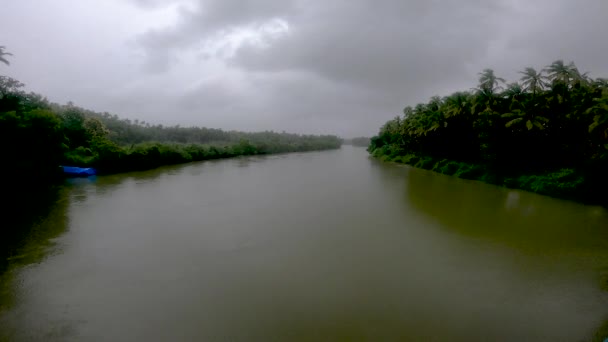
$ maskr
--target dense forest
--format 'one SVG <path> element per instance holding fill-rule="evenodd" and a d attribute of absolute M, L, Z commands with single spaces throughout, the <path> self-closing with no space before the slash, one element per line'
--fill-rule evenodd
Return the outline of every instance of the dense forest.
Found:
<path fill-rule="evenodd" d="M 575 65 L 558 60 L 540 71 L 527 67 L 518 82 L 507 83 L 489 68 L 479 74 L 479 84 L 474 90 L 457 92 L 445 97 L 432 97 L 429 102 L 405 108 L 403 115 L 388 121 L 372 139 L 368 149 L 373 156 L 447 174 L 586 202 L 608 204 L 605 194 L 608 190 L 608 80 L 600 78 L 595 79 L 579 71 Z"/>
<path fill-rule="evenodd" d="M 1 171 L 5 177 L 26 177 L 37 180 L 48 180 L 56 175 L 59 165 L 92 166 L 103 173 L 142 170 L 170 164 L 247 155 L 308 151 L 339 148 L 342 139 L 329 135 L 304 135 L 270 132 L 251 133 L 194 127 L 166 127 L 125 119 L 106 113 L 98 113 L 80 108 L 72 104 L 60 105 L 51 103 L 40 95 L 23 91 L 24 85 L 17 80 L 0 75 L 0 142 L 4 146 L 11 146 L 3 157 L 6 167 Z"/>

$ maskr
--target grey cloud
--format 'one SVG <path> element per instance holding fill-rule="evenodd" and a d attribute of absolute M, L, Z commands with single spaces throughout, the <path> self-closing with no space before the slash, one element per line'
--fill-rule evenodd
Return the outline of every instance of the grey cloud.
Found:
<path fill-rule="evenodd" d="M 294 9 L 294 3 L 289 1 L 264 0 L 252 1 L 226 0 L 212 0 L 210 1 L 198 1 L 194 9 L 184 6 L 180 8 L 180 21 L 173 26 L 165 29 L 150 30 L 136 38 L 138 42 L 150 59 L 147 63 L 148 68 L 153 71 L 167 71 L 170 67 L 167 59 L 155 60 L 154 55 L 159 51 L 166 53 L 177 50 L 191 48 L 199 49 L 203 48 L 206 41 L 220 33 L 228 31 L 240 26 L 254 23 L 260 20 L 281 17 Z M 156 3 L 152 0 L 132 0 L 138 3 Z"/>
<path fill-rule="evenodd" d="M 157 40 L 152 32 L 147 35 L 146 47 L 153 51 L 155 43 L 172 50 L 197 46 L 211 37 L 215 32 L 279 17 L 288 21 L 289 32 L 267 46 L 244 43 L 227 62 L 230 67 L 242 70 L 256 83 L 256 94 L 241 94 L 236 97 L 247 103 L 253 95 L 266 98 L 266 107 L 252 109 L 277 112 L 281 119 L 298 120 L 309 118 L 314 121 L 340 119 L 344 127 L 355 122 L 361 124 L 357 132 L 375 131 L 383 121 L 399 113 L 403 106 L 425 100 L 432 95 L 443 95 L 452 91 L 474 87 L 478 71 L 489 66 L 516 79 L 518 70 L 531 64 L 541 66 L 559 58 L 572 59 L 601 71 L 605 68 L 597 62 L 607 54 L 601 44 L 593 44 L 581 39 L 581 35 L 599 38 L 607 28 L 601 13 L 606 13 L 608 4 L 600 0 L 591 0 L 570 4 L 560 1 L 530 3 L 516 0 L 404 1 L 343 0 L 329 1 L 293 1 L 264 1 L 255 3 L 238 1 L 201 1 L 199 10 L 182 17 L 182 22 Z M 579 25 L 562 25 L 574 16 Z M 285 79 L 277 74 L 301 75 Z"/>
<path fill-rule="evenodd" d="M 153 8 L 157 7 L 162 6 L 163 2 L 163 0 L 131 0 L 132 3 L 143 8 Z"/>
<path fill-rule="evenodd" d="M 608 77 L 608 48 L 605 42 L 608 25 L 605 15 L 608 11 L 608 2 L 600 0 L 589 0 L 591 1 L 568 2 L 539 1 L 525 13 L 527 20 L 525 30 L 520 29 L 509 38 L 505 48 L 523 52 L 523 57 L 518 62 L 521 67 L 524 62 L 540 67 L 548 64 L 557 59 L 561 59 L 575 62 L 582 72 L 588 71 L 595 77 Z"/>
<path fill-rule="evenodd" d="M 238 102 L 237 100 L 239 96 L 236 92 L 227 85 L 216 82 L 205 82 L 194 89 L 185 93 L 184 95 L 180 96 L 178 101 L 179 105 L 178 109 L 189 111 L 200 111 L 203 109 L 210 112 L 227 111 L 231 110 Z"/>
<path fill-rule="evenodd" d="M 257 82 L 256 94 L 240 94 L 233 99 L 250 103 L 251 97 L 260 96 L 267 100 L 266 106 L 251 108 L 263 112 L 272 111 L 281 116 L 277 119 L 317 120 L 334 118 L 358 123 L 351 126 L 364 126 L 366 134 L 372 134 L 384 120 L 397 114 L 410 101 L 419 101 L 446 89 L 455 89 L 475 77 L 469 68 L 485 56 L 495 32 L 497 18 L 513 12 L 512 6 L 499 1 L 484 1 L 472 0 L 455 2 L 421 1 L 386 1 L 359 0 L 355 1 L 264 1 L 248 7 L 239 1 L 202 1 L 197 11 L 188 13 L 177 26 L 163 32 L 150 32 L 140 38 L 149 53 L 180 50 L 199 47 L 216 32 L 275 18 L 283 18 L 288 22 L 289 32 L 266 47 L 250 44 L 243 45 L 227 62 L 230 67 L 241 69 Z M 281 73 L 299 75 L 310 73 L 307 77 L 294 77 L 286 79 L 275 76 Z"/>
<path fill-rule="evenodd" d="M 577 2 L 562 0 L 290 0 L 132 0 L 127 4 L 121 0 L 93 0 L 89 3 L 58 0 L 52 4 L 11 1 L 0 15 L 0 31 L 14 33 L 0 42 L 16 55 L 6 73 L 25 82 L 31 88 L 59 101 L 72 100 L 82 106 L 157 123 L 207 126 L 251 130 L 273 129 L 305 133 L 335 133 L 349 136 L 375 133 L 383 122 L 400 113 L 403 107 L 441 95 L 475 86 L 478 72 L 487 67 L 494 68 L 499 75 L 513 81 L 519 78 L 517 71 L 529 66 L 540 68 L 557 59 L 576 62 L 582 71 L 590 71 L 592 76 L 608 76 L 608 50 L 603 42 L 608 28 L 606 0 L 581 0 Z M 235 51 L 233 42 L 219 39 L 244 27 L 257 27 L 278 18 L 289 24 L 288 32 L 267 39 L 265 44 L 244 41 Z"/>
<path fill-rule="evenodd" d="M 332 6 L 323 6 L 319 3 L 314 9 L 300 16 L 295 16 L 290 24 L 293 28 L 291 35 L 279 41 L 268 50 L 248 44 L 242 48 L 231 63 L 252 70 L 286 70 L 297 69 L 308 70 L 339 81 L 359 83 L 366 86 L 389 88 L 408 82 L 417 82 L 423 86 L 430 83 L 461 77 L 466 73 L 467 63 L 475 62 L 477 57 L 484 54 L 493 34 L 491 10 L 509 10 L 492 2 L 460 1 L 457 6 L 450 2 L 440 5 L 429 2 L 410 3 L 401 1 L 349 1 Z"/>

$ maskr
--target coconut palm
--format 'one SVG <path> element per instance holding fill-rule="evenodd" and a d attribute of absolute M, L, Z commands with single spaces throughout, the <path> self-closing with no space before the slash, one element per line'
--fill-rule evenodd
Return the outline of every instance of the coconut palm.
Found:
<path fill-rule="evenodd" d="M 471 113 L 471 107 L 472 103 L 470 94 L 465 92 L 457 92 L 446 98 L 444 102 L 446 110 L 446 117 L 457 117 Z"/>
<path fill-rule="evenodd" d="M 570 85 L 572 81 L 581 78 L 581 76 L 573 62 L 570 62 L 568 65 L 564 64 L 563 60 L 557 60 L 543 70 L 548 73 L 548 79 L 555 83 L 562 83 L 566 85 Z"/>
<path fill-rule="evenodd" d="M 519 126 L 524 124 L 529 131 L 536 127 L 537 129 L 541 130 L 545 129 L 546 125 L 549 121 L 549 119 L 543 116 L 533 114 L 533 110 L 530 108 L 526 108 L 526 105 L 520 102 L 519 107 L 521 108 L 512 109 L 510 113 L 506 113 L 501 115 L 501 117 L 511 119 L 505 123 L 505 127 L 509 128 L 514 125 Z"/>
<path fill-rule="evenodd" d="M 509 99 L 518 100 L 524 95 L 524 90 L 520 84 L 516 82 L 508 84 L 506 88 L 502 94 L 505 98 Z"/>
<path fill-rule="evenodd" d="M 477 90 L 487 95 L 493 95 L 496 91 L 500 89 L 500 83 L 505 83 L 505 79 L 497 77 L 492 69 L 484 69 L 479 75 L 479 84 Z"/>
<path fill-rule="evenodd" d="M 5 52 L 5 46 L 0 46 L 0 62 L 2 62 L 6 64 L 6 65 L 10 65 L 9 61 L 3 56 L 12 56 L 12 54 L 8 52 Z"/>
<path fill-rule="evenodd" d="M 545 77 L 542 75 L 542 71 L 538 73 L 533 67 L 528 67 L 523 72 L 519 72 L 524 76 L 521 77 L 521 81 L 524 88 L 524 90 L 528 91 L 535 95 L 542 91 L 546 85 L 545 81 Z"/>
<path fill-rule="evenodd" d="M 471 111 L 472 113 L 481 115 L 481 113 L 487 114 L 494 112 L 493 107 L 497 106 L 497 99 L 495 95 L 501 88 L 500 83 L 506 83 L 504 79 L 497 77 L 492 69 L 484 69 L 479 75 L 479 83 L 477 88 L 474 88 L 477 92 L 472 104 Z"/>
<path fill-rule="evenodd" d="M 602 136 L 606 139 L 608 139 L 608 89 L 604 89 L 600 98 L 594 98 L 594 105 L 587 110 L 586 113 L 593 116 L 593 121 L 589 127 L 589 133 L 600 130 Z"/>

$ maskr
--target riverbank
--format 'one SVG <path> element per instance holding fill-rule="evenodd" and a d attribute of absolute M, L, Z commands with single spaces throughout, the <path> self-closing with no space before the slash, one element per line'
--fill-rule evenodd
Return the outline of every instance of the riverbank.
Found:
<path fill-rule="evenodd" d="M 234 144 L 214 145 L 169 143 L 152 142 L 137 144 L 126 148 L 106 140 L 94 146 L 93 151 L 73 152 L 66 155 L 66 162 L 72 165 L 77 165 L 83 167 L 94 167 L 102 174 L 111 174 L 124 172 L 149 170 L 162 166 L 209 160 L 231 158 L 243 156 L 315 151 L 337 149 L 341 146 L 338 140 L 332 143 L 320 144 L 314 144 L 306 142 L 288 144 L 284 143 L 266 144 L 254 143 L 244 140 Z"/>
<path fill-rule="evenodd" d="M 64 105 L 49 102 L 41 95 L 25 92 L 19 81 L 1 75 L 0 95 L 0 145 L 7 147 L 2 161 L 6 167 L 0 168 L 0 176 L 4 179 L 23 179 L 40 184 L 50 184 L 62 173 L 58 172 L 58 165 L 93 167 L 103 174 L 145 170 L 167 165 L 240 156 L 335 149 L 341 147 L 342 139 L 333 135 L 310 135 L 268 131 L 257 132 L 228 131 L 212 128 L 153 125 L 139 120 L 122 119 L 106 112 L 101 113 L 78 107 L 71 103 Z"/>
<path fill-rule="evenodd" d="M 557 60 L 539 71 L 529 67 L 519 73 L 523 76 L 518 81 L 507 83 L 488 68 L 479 73 L 479 83 L 471 90 L 459 91 L 443 97 L 434 96 L 427 102 L 405 107 L 402 114 L 383 124 L 376 136 L 371 138 L 370 151 L 378 157 L 448 174 L 586 203 L 608 205 L 605 194 L 608 189 L 608 82 L 602 78 L 593 78 L 580 73 L 574 63 Z"/>
<path fill-rule="evenodd" d="M 605 197 L 593 187 L 594 175 L 581 169 L 563 168 L 548 170 L 542 173 L 510 172 L 505 172 L 487 165 L 470 163 L 409 153 L 405 153 L 398 148 L 386 145 L 380 148 L 370 148 L 370 154 L 374 157 L 383 161 L 392 162 L 409 165 L 414 167 L 464 179 L 474 180 L 515 189 L 519 189 L 539 194 L 591 204 L 608 205 Z"/>
<path fill-rule="evenodd" d="M 310 135 L 268 131 L 252 132 L 228 131 L 214 128 L 153 125 L 139 120 L 122 119 L 106 112 L 101 113 L 78 107 L 71 103 L 64 105 L 49 102 L 42 95 L 25 92 L 23 83 L 9 77 L 0 76 L 0 146 L 4 146 L 0 179 L 4 180 L 3 194 L 8 204 L 4 206 L 3 228 L 0 232 L 0 275 L 9 269 L 9 259 L 15 261 L 36 259 L 41 251 L 26 247 L 26 241 L 32 241 L 30 235 L 41 236 L 37 229 L 39 220 L 47 215 L 46 209 L 55 205 L 54 197 L 65 176 L 60 166 L 94 167 L 101 174 L 108 174 L 155 169 L 161 166 L 242 156 L 338 149 L 342 141 L 339 137 L 331 135 Z"/>
<path fill-rule="evenodd" d="M 347 146 L 331 151 L 229 159 L 167 167 L 154 170 L 67 181 L 55 198 L 48 198 L 48 213 L 35 223 L 35 237 L 47 234 L 56 244 L 42 261 L 24 268 L 17 266 L 11 274 L 9 293 L 16 300 L 0 316 L 0 342 L 4 331 L 12 340 L 48 340 L 50 335 L 59 340 L 137 339 L 190 340 L 253 338 L 257 340 L 326 337 L 333 340 L 365 338 L 380 331 L 383 339 L 472 341 L 479 340 L 590 340 L 608 313 L 608 294 L 596 285 L 601 271 L 608 263 L 607 210 L 519 191 L 515 202 L 507 189 L 370 160 L 363 149 Z M 152 310 L 161 303 L 163 310 Z"/>
<path fill-rule="evenodd" d="M 417 155 L 410 153 L 405 154 L 397 148 L 392 149 L 388 146 L 380 148 L 369 151 L 372 157 L 387 163 L 405 164 L 413 167 L 468 180 L 474 180 L 515 189 L 519 189 L 548 196 L 575 201 L 588 204 L 598 204 L 608 207 L 608 202 L 601 196 L 602 192 L 595 190 L 582 170 L 562 169 L 542 174 L 502 174 L 485 165 L 468 163 Z M 442 216 L 447 211 L 468 211 L 462 209 L 462 204 L 456 204 L 463 198 L 442 198 L 438 200 L 435 196 L 427 195 L 429 204 L 437 208 L 437 212 L 432 215 L 436 217 Z M 584 341 L 597 342 L 606 342 L 608 338 L 608 319 L 597 327 L 591 337 Z M 603 291 L 608 291 L 608 269 L 602 268 L 598 275 L 599 288 Z M 478 203 L 467 206 L 481 208 L 484 204 Z M 552 237 L 557 241 L 562 237 Z M 519 235 L 524 238 L 524 233 Z"/>
<path fill-rule="evenodd" d="M 211 160 L 234 158 L 242 156 L 265 155 L 326 150 L 340 148 L 339 143 L 320 146 L 311 144 L 276 144 L 272 145 L 254 144 L 244 141 L 237 144 L 225 145 L 177 144 L 152 142 L 123 147 L 107 140 L 95 143 L 92 149 L 80 149 L 66 153 L 66 162 L 75 165 L 94 168 L 102 175 L 116 174 L 134 171 L 145 171 L 164 166 Z M 4 218 L 8 221 L 0 236 L 0 278 L 7 271 L 9 260 L 38 260 L 45 246 L 41 243 L 33 244 L 43 249 L 25 248 L 25 241 L 32 241 L 31 234 L 35 235 L 34 241 L 40 237 L 36 230 L 38 220 L 48 214 L 48 210 L 53 207 L 64 177 L 59 167 L 54 169 L 44 169 L 24 170 L 4 169 L 0 173 L 4 179 L 25 179 L 25 182 L 8 182 L 4 188 L 4 195 L 10 199 L 6 212 L 11 214 Z"/>

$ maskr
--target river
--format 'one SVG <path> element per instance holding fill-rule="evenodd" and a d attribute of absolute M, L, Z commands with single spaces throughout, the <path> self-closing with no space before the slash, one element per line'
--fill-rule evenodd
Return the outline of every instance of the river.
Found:
<path fill-rule="evenodd" d="M 151 171 L 71 180 L 63 187 L 58 204 L 37 225 L 38 229 L 56 232 L 53 246 L 41 262 L 17 268 L 9 284 L 12 303 L 0 316 L 0 338 L 12 341 L 328 341 L 393 340 L 418 341 L 576 341 L 589 339 L 608 317 L 608 292 L 601 290 L 608 280 L 608 212 L 604 209 L 450 177 L 370 159 L 364 149 L 345 146 L 341 150 L 212 161 L 161 168 Z"/>

